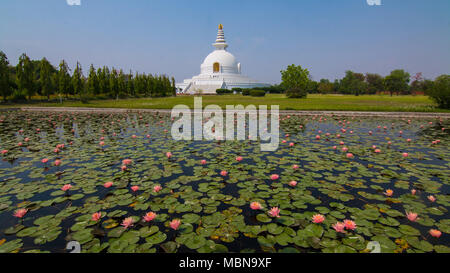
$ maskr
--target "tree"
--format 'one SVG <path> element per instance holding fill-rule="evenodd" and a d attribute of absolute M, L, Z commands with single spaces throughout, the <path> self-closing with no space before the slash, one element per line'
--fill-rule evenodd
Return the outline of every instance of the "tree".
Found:
<path fill-rule="evenodd" d="M 305 68 L 304 70 L 301 66 L 297 66 L 293 64 L 288 66 L 286 70 L 281 70 L 282 78 L 282 85 L 287 89 L 287 93 L 286 93 L 289 98 L 302 98 L 306 97 L 308 85 L 310 81 L 310 76 L 309 71 Z"/>
<path fill-rule="evenodd" d="M 0 51 L 0 92 L 2 96 L 4 101 L 6 101 L 8 96 L 12 95 L 12 87 L 10 77 L 9 62 L 6 55 L 3 51 Z"/>
<path fill-rule="evenodd" d="M 109 84 L 110 88 L 110 96 L 115 98 L 118 99 L 119 92 L 118 81 L 118 74 L 117 70 L 113 68 L 111 72 Z"/>
<path fill-rule="evenodd" d="M 384 91 L 383 90 L 384 87 L 383 82 L 383 78 L 382 76 L 378 74 L 366 73 L 365 78 L 367 85 L 367 93 L 370 94 L 375 94 L 378 92 Z"/>
<path fill-rule="evenodd" d="M 346 75 L 345 76 L 341 81 L 339 85 L 339 91 L 344 94 L 353 94 L 357 96 L 361 94 L 366 92 L 367 88 L 367 84 L 363 81 L 365 81 L 365 77 L 363 74 L 354 72 L 349 70 L 350 71 L 346 71 Z"/>
<path fill-rule="evenodd" d="M 332 83 L 327 79 L 321 79 L 318 85 L 317 89 L 319 93 L 324 94 L 328 94 L 333 92 L 334 90 L 334 88 L 333 83 Z"/>
<path fill-rule="evenodd" d="M 40 74 L 39 81 L 41 88 L 42 95 L 47 96 L 47 100 L 50 100 L 50 96 L 53 92 L 52 77 L 52 70 L 55 70 L 54 69 L 50 63 L 49 63 L 45 57 L 41 60 L 40 65 Z"/>
<path fill-rule="evenodd" d="M 100 91 L 99 84 L 96 71 L 93 65 L 91 64 L 89 73 L 87 81 L 87 92 L 90 94 L 96 95 L 100 94 Z"/>
<path fill-rule="evenodd" d="M 310 80 L 310 76 L 309 71 L 305 68 L 304 70 L 301 66 L 297 66 L 293 64 L 289 66 L 288 66 L 286 70 L 282 70 L 281 72 L 282 76 L 282 85 L 286 87 L 287 89 L 292 88 L 294 88 L 307 89 L 307 86 Z"/>
<path fill-rule="evenodd" d="M 69 68 L 65 60 L 62 60 L 59 65 L 59 70 L 57 74 L 57 87 L 59 95 L 64 94 L 67 98 L 70 93 L 71 79 L 69 72 Z"/>
<path fill-rule="evenodd" d="M 81 98 L 84 94 L 84 81 L 82 72 L 82 68 L 79 62 L 77 62 L 77 64 L 73 74 L 71 82 L 73 89 L 75 95 L 80 95 Z"/>
<path fill-rule="evenodd" d="M 409 89 L 410 74 L 404 71 L 405 70 L 398 69 L 400 70 L 395 70 L 391 72 L 391 74 L 385 77 L 384 84 L 386 90 L 389 90 L 391 96 L 392 96 L 394 92 L 398 94 L 402 92 L 404 93 L 408 91 Z"/>
<path fill-rule="evenodd" d="M 18 66 L 17 64 L 16 71 L 17 81 L 18 87 L 20 91 L 25 93 L 31 101 L 31 97 L 35 94 L 35 85 L 33 67 L 32 63 L 27 55 L 25 53 L 20 56 Z"/>
<path fill-rule="evenodd" d="M 427 91 L 427 93 L 441 108 L 450 109 L 450 75 L 441 75 L 435 79 L 435 81 L 431 88 Z"/>

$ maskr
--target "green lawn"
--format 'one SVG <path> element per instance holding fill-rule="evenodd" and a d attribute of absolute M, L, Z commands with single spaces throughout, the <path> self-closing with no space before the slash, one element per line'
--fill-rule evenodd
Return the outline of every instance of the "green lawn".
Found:
<path fill-rule="evenodd" d="M 214 104 L 221 106 L 224 110 L 226 105 L 236 105 L 241 104 L 245 106 L 250 104 L 257 105 L 279 105 L 281 110 L 321 110 L 344 111 L 388 111 L 411 112 L 450 112 L 449 110 L 438 109 L 432 101 L 426 96 L 401 96 L 375 95 L 356 96 L 350 95 L 308 95 L 308 99 L 288 99 L 284 95 L 272 94 L 265 97 L 253 97 L 238 95 L 223 95 L 203 96 L 203 106 Z M 120 100 L 97 100 L 84 104 L 77 101 L 69 101 L 62 103 L 39 103 L 10 105 L 0 104 L 0 107 L 10 107 L 31 106 L 74 107 L 111 108 L 150 109 L 172 109 L 172 107 L 179 104 L 183 104 L 193 108 L 194 96 L 178 96 L 180 97 L 158 98 L 124 99 Z"/>

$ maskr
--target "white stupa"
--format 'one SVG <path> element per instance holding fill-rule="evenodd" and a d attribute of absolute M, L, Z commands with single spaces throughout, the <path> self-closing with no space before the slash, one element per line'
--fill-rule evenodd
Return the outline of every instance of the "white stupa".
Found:
<path fill-rule="evenodd" d="M 183 83 L 176 84 L 178 93 L 187 94 L 216 94 L 216 89 L 248 88 L 271 86 L 268 84 L 260 83 L 245 76 L 241 75 L 241 64 L 237 62 L 235 57 L 230 53 L 225 50 L 228 46 L 225 40 L 222 23 L 219 27 L 216 41 L 213 45 L 216 49 L 206 57 L 204 61 L 201 65 L 201 74 L 190 79 L 186 79 Z"/>

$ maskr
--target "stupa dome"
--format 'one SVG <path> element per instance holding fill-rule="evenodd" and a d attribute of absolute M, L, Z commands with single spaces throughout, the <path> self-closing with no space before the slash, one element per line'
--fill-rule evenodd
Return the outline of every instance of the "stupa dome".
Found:
<path fill-rule="evenodd" d="M 209 73 L 213 73 L 214 64 L 219 65 L 220 73 L 239 73 L 238 68 L 238 64 L 235 57 L 227 51 L 222 49 L 214 51 L 207 56 L 201 66 L 201 74 Z"/>

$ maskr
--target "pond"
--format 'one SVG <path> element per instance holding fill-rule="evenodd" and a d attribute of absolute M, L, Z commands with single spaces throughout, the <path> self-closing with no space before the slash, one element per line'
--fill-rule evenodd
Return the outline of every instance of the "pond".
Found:
<path fill-rule="evenodd" d="M 0 113 L 0 252 L 69 252 L 66 245 L 72 241 L 78 242 L 82 252 L 137 252 L 141 253 L 170 252 L 190 253 L 231 252 L 371 252 L 370 245 L 377 244 L 382 252 L 449 252 L 450 233 L 450 148 L 450 121 L 445 119 L 357 117 L 281 115 L 280 120 L 280 146 L 275 152 L 261 152 L 259 141 L 174 141 L 170 135 L 172 120 L 168 113 L 53 113 L 10 111 Z"/>

